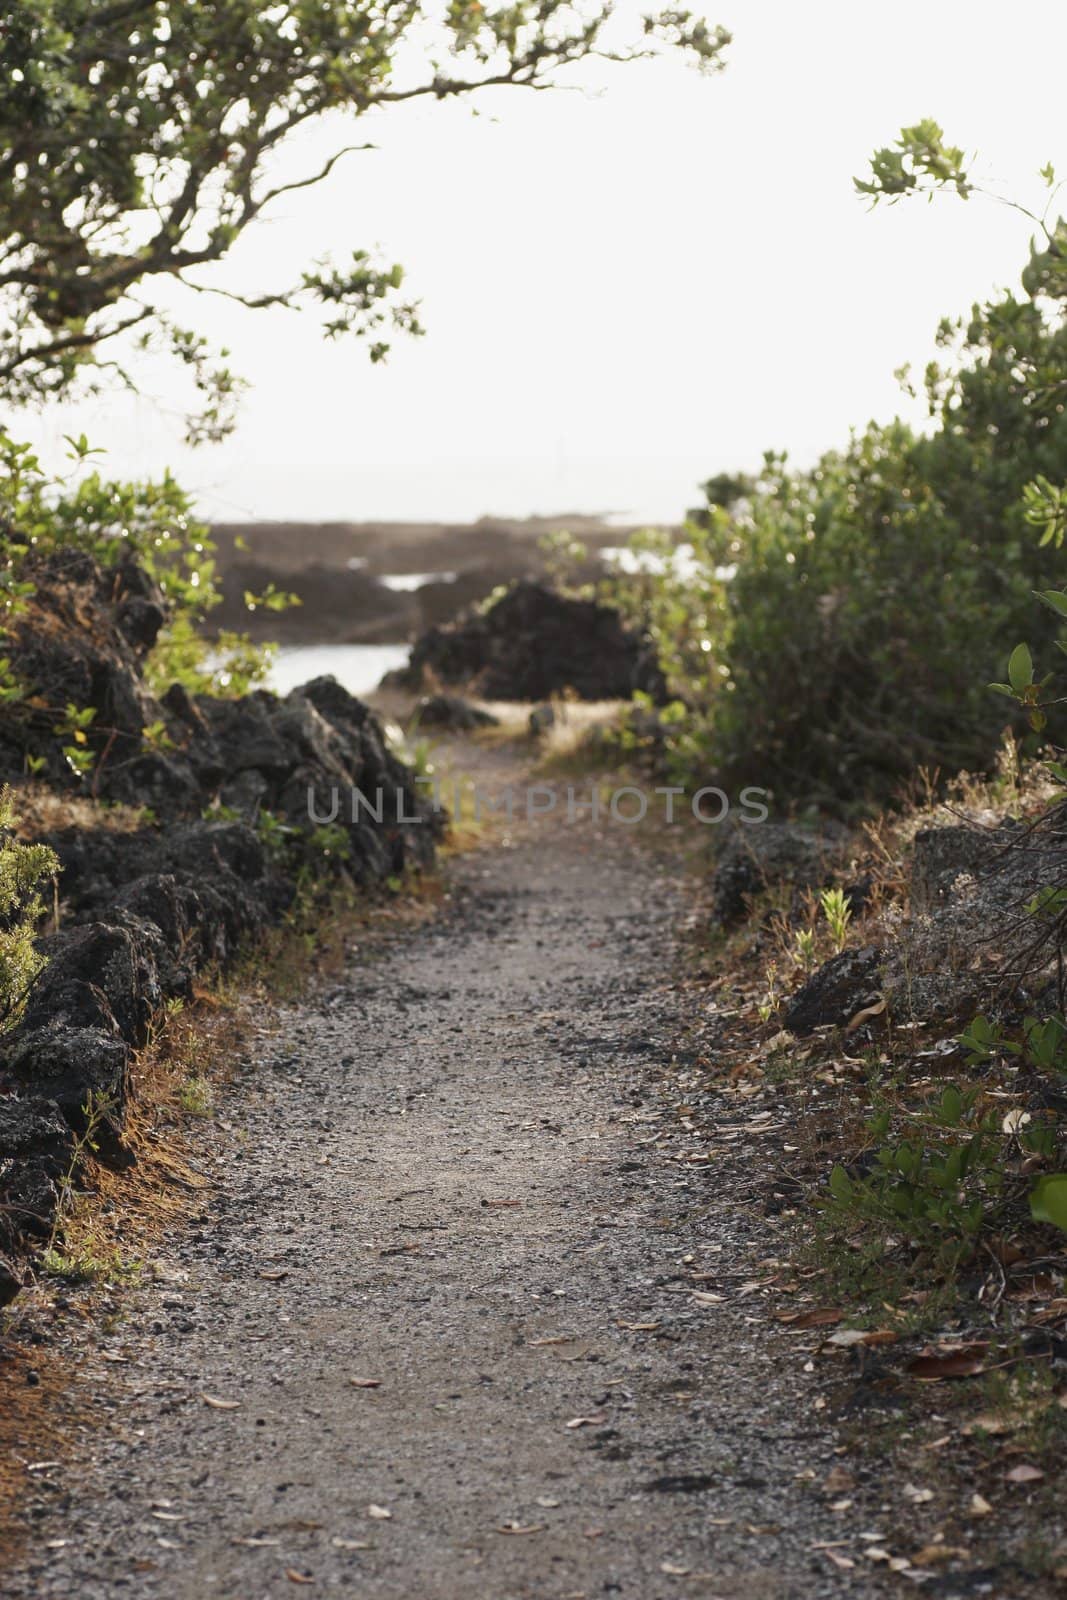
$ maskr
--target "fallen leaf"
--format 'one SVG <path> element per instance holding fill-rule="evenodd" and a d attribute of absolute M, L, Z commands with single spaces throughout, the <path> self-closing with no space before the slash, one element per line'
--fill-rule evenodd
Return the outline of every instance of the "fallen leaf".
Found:
<path fill-rule="evenodd" d="M 693 1303 L 704 1305 L 719 1305 L 724 1303 L 724 1296 L 716 1293 L 697 1291 L 693 1291 L 691 1295 L 691 1299 Z"/>
<path fill-rule="evenodd" d="M 375 1389 L 381 1386 L 382 1380 L 372 1378 L 350 1377 L 349 1382 L 351 1386 L 362 1389 Z"/>
<path fill-rule="evenodd" d="M 688 1567 L 669 1562 L 664 1562 L 660 1564 L 660 1571 L 666 1575 L 673 1576 L 688 1576 L 692 1570 Z"/>
<path fill-rule="evenodd" d="M 936 1354 L 925 1354 L 917 1356 L 908 1363 L 906 1369 L 909 1375 L 921 1381 L 932 1382 L 971 1376 L 984 1371 L 985 1346 L 972 1347 L 962 1347 L 954 1351 Z"/>
<path fill-rule="evenodd" d="M 905 1497 L 914 1504 L 923 1504 L 928 1503 L 934 1499 L 934 1492 L 928 1488 L 920 1488 L 910 1484 L 904 1486 L 902 1493 Z"/>
<path fill-rule="evenodd" d="M 885 1012 L 886 1008 L 886 1000 L 883 998 L 863 1008 L 853 1015 L 844 1029 L 846 1035 L 850 1034 L 866 1021 Z"/>
<path fill-rule="evenodd" d="M 840 1555 L 836 1550 L 827 1547 L 823 1552 L 830 1561 L 838 1568 L 844 1570 L 852 1570 L 855 1566 L 855 1562 L 851 1558 Z"/>
<path fill-rule="evenodd" d="M 171 1522 L 179 1522 L 183 1520 L 182 1515 L 161 1510 L 154 1510 L 149 1514 L 156 1519 Z"/>
<path fill-rule="evenodd" d="M 829 1494 L 839 1494 L 855 1487 L 855 1480 L 852 1474 L 840 1465 L 835 1465 L 830 1471 L 823 1484 L 823 1492 Z"/>
<path fill-rule="evenodd" d="M 332 1546 L 338 1549 L 349 1550 L 366 1550 L 374 1547 L 366 1540 L 357 1540 L 334 1536 L 330 1541 Z"/>
<path fill-rule="evenodd" d="M 617 1319 L 616 1324 L 619 1328 L 629 1331 L 656 1331 L 661 1325 L 659 1321 L 649 1322 L 629 1322 Z"/>
<path fill-rule="evenodd" d="M 240 1408 L 241 1402 L 219 1398 L 202 1392 L 200 1397 L 204 1404 L 211 1408 L 228 1411 Z"/>
<path fill-rule="evenodd" d="M 230 1542 L 235 1545 L 254 1548 L 281 1545 L 281 1539 L 270 1537 L 235 1537 Z"/>
<path fill-rule="evenodd" d="M 501 1534 L 515 1536 L 531 1535 L 545 1530 L 545 1524 L 522 1525 L 513 1522 L 498 1527 L 496 1531 Z"/>
<path fill-rule="evenodd" d="M 972 1496 L 969 1510 L 971 1516 L 980 1517 L 988 1515 L 992 1513 L 993 1509 L 992 1505 L 980 1494 L 976 1492 Z"/>
<path fill-rule="evenodd" d="M 850 1329 L 843 1329 L 830 1334 L 825 1341 L 827 1345 L 844 1348 L 855 1346 L 873 1347 L 895 1343 L 898 1337 L 895 1331 L 887 1329 L 870 1330 Z"/>
<path fill-rule="evenodd" d="M 392 1520 L 392 1511 L 376 1504 L 370 1504 L 367 1509 L 367 1513 L 372 1519 L 379 1520 Z"/>
<path fill-rule="evenodd" d="M 602 1423 L 606 1420 L 606 1413 L 600 1412 L 584 1416 L 578 1416 L 568 1421 L 565 1425 L 567 1429 L 573 1430 L 589 1425 L 596 1425 Z"/>
<path fill-rule="evenodd" d="M 260 1278 L 267 1281 L 276 1282 L 285 1279 L 289 1274 L 289 1269 L 261 1269 L 258 1274 Z"/>
<path fill-rule="evenodd" d="M 536 1503 L 543 1508 L 558 1508 L 561 1503 L 558 1499 L 548 1496 L 541 1496 L 536 1498 Z"/>
<path fill-rule="evenodd" d="M 1043 1470 L 1028 1463 L 1021 1463 L 1006 1474 L 1007 1481 L 1018 1484 L 1036 1482 L 1044 1478 L 1045 1474 Z"/>
<path fill-rule="evenodd" d="M 290 1568 L 285 1570 L 285 1575 L 289 1581 L 295 1584 L 306 1585 L 313 1585 L 315 1581 L 314 1577 L 310 1575 L 301 1573 L 295 1569 Z"/>
<path fill-rule="evenodd" d="M 824 1307 L 803 1311 L 788 1310 L 774 1313 L 777 1320 L 793 1329 L 799 1330 L 834 1324 L 842 1319 L 843 1311 L 839 1308 Z"/>
<path fill-rule="evenodd" d="M 954 1559 L 965 1558 L 967 1554 L 965 1549 L 943 1543 L 931 1543 L 923 1548 L 911 1558 L 913 1565 L 923 1567 L 938 1565 Z"/>

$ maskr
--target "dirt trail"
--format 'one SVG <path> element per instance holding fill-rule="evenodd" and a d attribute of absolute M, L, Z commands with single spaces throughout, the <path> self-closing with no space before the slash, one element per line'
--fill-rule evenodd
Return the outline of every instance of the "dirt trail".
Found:
<path fill-rule="evenodd" d="M 239 1600 L 308 1591 L 397 1600 L 555 1600 L 602 1596 L 810 1597 L 871 1590 L 867 1572 L 841 1573 L 814 1544 L 843 1538 L 842 1520 L 818 1488 L 840 1457 L 811 1383 L 743 1288 L 768 1243 L 758 1211 L 705 1170 L 670 1163 L 648 1143 L 654 1115 L 677 1110 L 665 1064 L 685 1032 L 671 978 L 673 937 L 683 900 L 675 869 L 619 837 L 548 825 L 540 836 L 469 857 L 459 866 L 447 910 L 369 962 L 354 953 L 347 976 L 248 1043 L 247 1063 L 220 1110 L 218 1181 L 196 1226 L 171 1241 L 161 1279 L 129 1291 L 120 1320 L 94 1337 L 78 1382 L 98 1388 L 109 1420 L 80 1439 L 72 1461 L 36 1474 L 31 1541 L 3 1591 L 13 1597 L 218 1596 Z"/>

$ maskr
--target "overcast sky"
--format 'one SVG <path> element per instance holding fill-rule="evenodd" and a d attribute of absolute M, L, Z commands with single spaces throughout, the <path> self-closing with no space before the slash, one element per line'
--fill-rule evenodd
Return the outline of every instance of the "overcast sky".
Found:
<path fill-rule="evenodd" d="M 312 318 L 240 311 L 215 299 L 195 303 L 201 327 L 230 344 L 234 366 L 253 382 L 235 436 L 219 448 L 183 449 L 174 390 L 154 379 L 155 399 L 110 398 L 56 411 L 20 430 L 54 446 L 62 432 L 85 429 L 117 476 L 169 467 L 198 491 L 203 512 L 220 518 L 444 518 L 608 510 L 640 518 L 672 518 L 695 501 L 695 484 L 714 471 L 753 467 L 766 447 L 787 448 L 798 462 L 846 439 L 850 425 L 908 410 L 892 374 L 903 361 L 926 363 L 939 317 L 1017 279 L 1029 236 L 1024 221 L 1006 208 L 977 202 L 903 205 L 870 213 L 852 192 L 851 179 L 903 123 L 935 115 L 954 141 L 981 152 L 980 170 L 1010 193 L 1035 197 L 1034 171 L 1048 159 L 1067 170 L 1063 101 L 1067 11 L 1061 0 L 1033 0 L 1011 9 L 985 0 L 898 0 L 889 8 L 842 0 L 720 0 L 707 14 L 735 32 L 726 73 L 707 80 L 675 61 L 577 75 L 592 92 L 541 95 L 499 90 L 471 106 L 419 104 L 392 109 L 359 130 L 381 148 L 350 157 L 325 186 L 293 197 L 243 241 L 219 280 L 250 291 L 295 271 L 312 256 L 375 244 L 405 264 L 429 334 L 396 347 L 387 367 L 371 368 L 356 341 L 324 343 Z M 286 172 L 310 166 L 334 136 L 321 130 L 287 158 Z"/>

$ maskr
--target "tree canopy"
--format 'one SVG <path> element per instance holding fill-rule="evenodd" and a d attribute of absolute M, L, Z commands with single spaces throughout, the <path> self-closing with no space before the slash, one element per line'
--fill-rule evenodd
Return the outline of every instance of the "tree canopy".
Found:
<path fill-rule="evenodd" d="M 339 160 L 368 143 L 353 136 L 357 122 L 399 101 L 461 97 L 491 85 L 548 88 L 566 66 L 590 57 L 629 62 L 668 47 L 683 47 L 705 71 L 719 68 L 729 35 L 678 8 L 644 19 L 634 40 L 616 13 L 616 0 L 518 0 L 495 9 L 479 0 L 450 0 L 438 6 L 411 0 L 201 0 L 21 0 L 0 13 L 0 389 L 10 404 L 64 396 L 98 380 L 105 366 L 132 382 L 121 355 L 131 342 L 167 346 L 188 368 L 201 395 L 193 438 L 225 432 L 240 383 L 205 339 L 175 320 L 158 287 L 166 279 L 202 292 L 222 292 L 202 276 L 281 195 L 325 180 Z M 296 283 L 266 286 L 241 300 L 251 307 L 310 305 L 320 310 L 327 336 L 351 332 L 366 339 L 372 361 L 384 358 L 391 332 L 417 329 L 416 308 L 402 298 L 402 269 L 356 248 L 345 262 L 310 261 Z M 277 152 L 306 125 L 331 116 L 337 142 L 324 164 L 286 182 L 277 177 Z"/>

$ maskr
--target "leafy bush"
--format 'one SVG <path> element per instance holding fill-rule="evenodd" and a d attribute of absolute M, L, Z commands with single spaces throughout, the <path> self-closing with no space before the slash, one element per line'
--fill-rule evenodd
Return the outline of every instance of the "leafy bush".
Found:
<path fill-rule="evenodd" d="M 31 448 L 0 431 L 0 531 L 0 632 L 4 613 L 13 614 L 25 602 L 29 590 L 23 570 L 28 553 L 78 548 L 108 567 L 133 554 L 159 584 L 171 607 L 171 619 L 152 652 L 147 668 L 150 684 L 160 690 L 179 680 L 191 690 L 242 693 L 265 676 L 271 660 L 270 648 L 253 644 L 245 635 L 225 631 L 209 646 L 199 627 L 221 598 L 209 529 L 195 518 L 190 497 L 168 473 L 160 482 L 122 482 L 105 479 L 96 469 L 77 475 L 94 454 L 84 437 L 69 440 L 72 472 L 68 479 L 47 474 Z M 8 683 L 0 657 L 0 697 Z"/>
<path fill-rule="evenodd" d="M 830 807 L 885 798 L 920 766 L 946 773 L 992 765 L 1005 722 L 1004 706 L 990 697 L 986 685 L 1030 618 L 1033 590 L 1047 590 L 1054 577 L 1049 543 L 1067 517 L 1067 499 L 1055 486 L 1067 479 L 1067 223 L 1041 226 L 1022 280 L 1023 295 L 1003 294 L 938 330 L 943 359 L 930 365 L 923 381 L 933 426 L 925 436 L 898 421 L 857 433 L 846 450 L 827 453 L 810 471 L 791 470 L 781 455 L 768 454 L 757 478 L 718 476 L 705 485 L 707 504 L 688 524 L 692 561 L 613 580 L 623 604 L 648 619 L 682 708 L 668 728 L 673 762 L 685 774 L 769 785 L 782 797 L 808 798 Z M 917 185 L 917 172 L 968 195 L 972 188 L 934 123 L 907 130 L 897 151 L 879 152 L 868 193 L 898 195 Z M 1067 615 L 1067 595 L 1050 594 L 1038 644 L 1049 643 Z M 664 557 L 670 548 L 643 537 L 636 547 Z"/>
<path fill-rule="evenodd" d="M 32 983 L 44 965 L 44 960 L 34 948 L 34 940 L 43 909 L 39 888 L 42 881 L 58 872 L 58 861 L 53 852 L 44 845 L 23 843 L 14 836 L 15 817 L 10 789 L 0 790 L 0 1030 L 10 1028 L 19 1018 Z"/>

